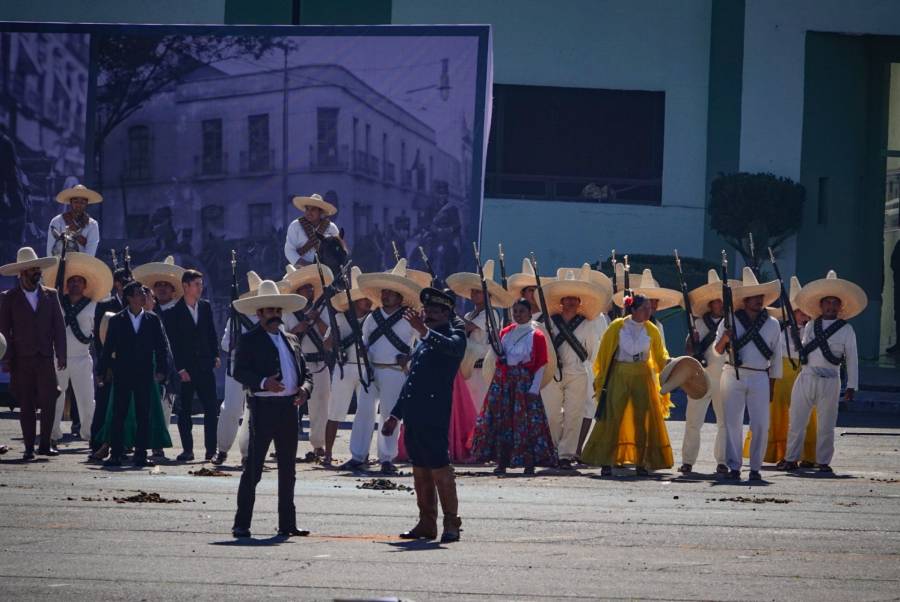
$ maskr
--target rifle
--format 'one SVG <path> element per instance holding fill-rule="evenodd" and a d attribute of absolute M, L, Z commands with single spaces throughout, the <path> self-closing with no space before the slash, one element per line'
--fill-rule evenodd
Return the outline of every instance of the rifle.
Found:
<path fill-rule="evenodd" d="M 548 344 L 553 345 L 553 336 L 552 321 L 550 317 L 542 285 L 534 252 L 530 252 L 529 261 L 534 272 L 537 290 L 542 310 L 541 320 L 544 324 L 549 338 Z M 557 353 L 557 372 L 554 376 L 555 382 L 561 382 L 562 378 L 562 365 L 560 356 Z"/>
<path fill-rule="evenodd" d="M 430 275 L 432 279 L 432 286 L 438 287 L 442 282 L 436 275 L 433 267 L 429 259 L 422 246 L 419 246 L 418 249 L 427 271 Z"/>
<path fill-rule="evenodd" d="M 340 378 L 343 379 L 344 375 L 343 365 L 344 363 L 340 349 L 340 333 L 335 314 L 330 308 L 330 302 L 323 302 L 323 309 L 329 316 L 330 336 L 332 343 L 332 356 L 338 365 L 340 373 Z M 326 284 L 321 262 L 318 253 L 315 253 L 315 260 L 320 281 L 322 288 L 322 299 L 330 300 L 335 295 L 335 289 Z"/>
<path fill-rule="evenodd" d="M 374 375 L 372 367 L 367 354 L 367 350 L 362 339 L 362 330 L 355 312 L 355 308 L 351 293 L 352 278 L 348 275 L 352 261 L 348 261 L 344 267 L 340 272 L 340 277 L 343 281 L 344 292 L 346 296 L 348 304 L 348 309 L 345 315 L 354 337 L 354 345 L 356 352 L 357 361 L 356 361 L 360 382 L 366 392 L 368 392 L 368 385 L 372 382 Z M 365 368 L 365 378 L 363 374 L 363 365 Z"/>
<path fill-rule="evenodd" d="M 57 241 L 61 240 L 62 241 L 58 267 L 54 284 L 54 287 L 61 296 L 64 289 L 66 265 L 67 249 L 71 235 L 66 230 L 58 231 L 54 228 L 52 230 L 53 235 Z"/>
<path fill-rule="evenodd" d="M 499 337 L 499 332 L 492 306 L 488 289 L 487 282 L 480 259 L 480 255 L 477 243 L 473 241 L 473 246 L 476 262 L 478 274 L 481 281 L 481 288 L 484 300 L 485 322 L 486 330 L 489 342 L 497 358 L 502 360 L 506 357 Z"/>
<path fill-rule="evenodd" d="M 396 242 L 392 240 L 391 244 L 392 244 L 393 251 L 394 257 L 396 262 L 399 262 L 402 257 Z"/>
<path fill-rule="evenodd" d="M 696 329 L 687 287 L 685 281 L 680 258 L 676 248 L 674 254 L 676 267 L 685 308 L 685 314 L 692 351 L 692 356 L 706 368 L 707 362 L 704 354 L 697 347 L 699 343 L 699 335 Z"/>
<path fill-rule="evenodd" d="M 110 251 L 112 268 L 113 272 L 119 269 L 118 259 L 115 248 L 111 248 Z"/>
<path fill-rule="evenodd" d="M 618 284 L 617 269 L 616 252 L 614 248 L 611 251 L 612 281 L 613 294 L 614 298 L 618 291 Z M 615 319 L 621 317 L 621 310 L 614 302 L 611 311 Z"/>
<path fill-rule="evenodd" d="M 229 348 L 226 367 L 226 375 L 232 376 L 232 359 L 237 343 L 241 328 L 237 310 L 234 307 L 233 302 L 239 298 L 239 292 L 236 272 L 237 258 L 236 251 L 232 248 L 230 261 L 232 278 L 231 285 L 231 303 L 229 307 Z"/>
<path fill-rule="evenodd" d="M 807 359 L 803 352 L 803 347 L 800 334 L 789 295 L 786 291 L 783 279 L 776 261 L 772 248 L 768 247 L 769 258 L 774 270 L 780 285 L 780 295 L 783 314 L 786 319 L 791 340 L 798 353 L 798 359 L 801 364 L 807 364 Z M 798 368 L 790 354 L 790 345 L 788 345 L 788 358 L 793 368 Z"/>
<path fill-rule="evenodd" d="M 123 259 L 124 263 L 124 267 L 128 274 L 129 280 L 133 280 L 132 272 L 132 268 L 131 261 L 132 259 L 130 255 L 130 248 L 126 245 L 124 249 L 124 257 Z"/>
<path fill-rule="evenodd" d="M 624 270 L 623 272 L 624 296 L 631 296 L 633 291 L 631 290 L 630 283 L 630 268 L 629 257 L 626 253 L 623 258 L 623 266 Z"/>
<path fill-rule="evenodd" d="M 499 265 L 501 280 L 501 286 L 507 290 L 508 282 L 505 266 L 505 257 L 502 245 L 502 243 L 498 243 Z M 509 308 L 504 308 L 501 313 L 503 327 L 507 326 L 510 322 Z"/>
<path fill-rule="evenodd" d="M 722 283 L 724 314 L 723 320 L 725 329 L 730 331 L 732 336 L 736 335 L 735 326 L 734 307 L 731 287 L 729 281 L 727 254 L 723 248 L 721 253 L 722 257 L 721 277 Z M 733 341 L 728 341 L 727 348 L 730 363 L 733 367 L 736 379 L 740 381 L 739 374 L 739 359 Z"/>
<path fill-rule="evenodd" d="M 755 275 L 759 276 L 758 267 L 758 263 L 756 257 L 756 252 L 753 234 L 752 232 L 748 232 L 749 246 L 750 253 L 751 257 L 751 268 Z"/>

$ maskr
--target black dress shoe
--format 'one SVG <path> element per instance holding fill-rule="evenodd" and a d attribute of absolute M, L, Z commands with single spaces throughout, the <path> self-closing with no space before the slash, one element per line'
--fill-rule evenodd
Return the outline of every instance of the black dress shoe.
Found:
<path fill-rule="evenodd" d="M 383 462 L 381 465 L 381 474 L 389 476 L 397 475 L 399 471 L 393 463 L 389 462 Z"/>
<path fill-rule="evenodd" d="M 753 470 L 752 469 L 749 473 L 748 480 L 751 481 L 761 481 L 763 480 L 761 475 L 759 471 Z"/>
<path fill-rule="evenodd" d="M 180 454 L 175 459 L 180 462 L 186 462 L 194 460 L 194 453 L 185 451 Z"/>
<path fill-rule="evenodd" d="M 281 537 L 304 537 L 309 535 L 311 533 L 307 530 L 303 530 L 295 528 L 291 529 L 281 529 L 277 531 L 277 535 Z"/>
<path fill-rule="evenodd" d="M 682 473 L 683 474 L 688 474 L 692 472 L 692 465 L 690 464 L 684 463 L 679 467 L 678 471 Z"/>
<path fill-rule="evenodd" d="M 33 451 L 29 450 L 30 451 L 25 451 L 23 455 L 23 460 L 27 461 L 34 460 L 35 458 L 35 454 Z"/>
<path fill-rule="evenodd" d="M 834 472 L 830 465 L 825 464 L 822 464 L 818 465 L 818 472 L 822 473 L 831 474 Z"/>
<path fill-rule="evenodd" d="M 232 530 L 233 537 L 238 538 L 248 538 L 252 537 L 250 529 L 246 528 L 234 527 Z"/>
<path fill-rule="evenodd" d="M 223 464 L 227 458 L 227 453 L 223 451 L 219 451 L 211 460 L 212 464 L 217 466 Z"/>
<path fill-rule="evenodd" d="M 6 454 L 9 450 L 8 446 L 4 445 L 0 445 L 0 455 L 2 455 Z"/>
<path fill-rule="evenodd" d="M 103 462 L 103 467 L 118 467 L 122 466 L 122 461 L 121 457 L 111 456 Z"/>
<path fill-rule="evenodd" d="M 795 461 L 785 461 L 784 468 L 785 471 L 795 471 L 799 469 L 799 464 Z"/>
<path fill-rule="evenodd" d="M 716 468 L 716 473 L 719 474 L 724 475 L 728 473 L 729 471 L 727 465 L 723 464 L 718 464 Z"/>
<path fill-rule="evenodd" d="M 37 454 L 40 455 L 52 457 L 59 455 L 59 450 L 55 447 L 52 446 L 48 448 L 39 448 Z"/>
<path fill-rule="evenodd" d="M 146 455 L 139 455 L 135 454 L 133 461 L 133 465 L 136 467 L 152 467 L 157 465 L 153 460 L 147 458 Z"/>
<path fill-rule="evenodd" d="M 740 479 L 740 470 L 730 470 L 725 477 L 728 480 L 735 480 L 739 481 Z"/>
<path fill-rule="evenodd" d="M 601 466 L 600 476 L 612 476 L 612 467 L 610 466 Z"/>

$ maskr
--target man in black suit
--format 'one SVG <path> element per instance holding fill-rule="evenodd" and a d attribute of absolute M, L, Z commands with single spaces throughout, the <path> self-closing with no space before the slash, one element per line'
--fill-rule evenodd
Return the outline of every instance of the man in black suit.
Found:
<path fill-rule="evenodd" d="M 104 462 L 104 466 L 121 466 L 123 453 L 123 427 L 132 396 L 134 400 L 136 431 L 134 450 L 134 465 L 138 467 L 152 465 L 147 459 L 147 446 L 149 441 L 151 389 L 166 377 L 169 350 L 168 342 L 160 319 L 157 315 L 143 310 L 146 299 L 143 287 L 139 282 L 133 281 L 124 288 L 124 296 L 128 306 L 109 320 L 108 332 L 100 361 L 100 374 L 105 384 L 112 384 L 114 391 L 110 458 Z"/>
<path fill-rule="evenodd" d="M 241 477 L 237 499 L 237 510 L 232 531 L 235 537 L 249 537 L 256 490 L 270 443 L 274 440 L 278 469 L 278 488 L 279 536 L 309 535 L 307 531 L 297 529 L 294 501 L 295 467 L 298 432 L 298 407 L 307 401 L 313 389 L 312 374 L 306 369 L 298 337 L 281 330 L 282 314 L 301 310 L 307 302 L 304 297 L 294 294 L 280 294 L 275 283 L 269 280 L 261 282 L 257 295 L 233 302 L 235 309 L 245 315 L 257 315 L 260 323 L 239 337 L 232 376 L 249 392 L 248 402 L 250 439 L 246 467 Z"/>
<path fill-rule="evenodd" d="M 124 288 L 132 279 L 131 272 L 126 268 L 117 268 L 114 273 L 114 286 L 112 294 L 98 302 L 95 308 L 93 334 L 94 351 L 97 359 L 94 366 L 97 370 L 97 378 L 95 378 L 95 410 L 91 425 L 91 440 L 90 444 L 91 452 L 90 458 L 103 444 L 97 437 L 106 417 L 109 398 L 109 385 L 102 382 L 102 374 L 99 370 L 99 361 L 103 353 L 103 346 L 100 340 L 99 330 L 103 317 L 107 312 L 118 313 L 125 308 L 123 292 Z"/>
<path fill-rule="evenodd" d="M 464 329 L 452 318 L 455 299 L 452 294 L 432 288 L 424 288 L 419 296 L 424 308 L 424 319 L 408 308 L 404 317 L 420 336 L 420 342 L 411 357 L 409 375 L 389 419 L 384 425 L 382 431 L 384 435 L 390 436 L 400 420 L 405 420 L 405 443 L 413 468 L 414 482 L 419 512 L 419 522 L 414 528 L 400 535 L 404 539 L 433 539 L 437 537 L 437 498 L 439 497 L 444 516 L 441 543 L 458 541 L 461 523 L 458 513 L 458 502 L 454 474 L 448 453 L 453 381 L 465 353 L 466 337 Z"/>
<path fill-rule="evenodd" d="M 171 343 L 175 367 L 180 379 L 180 407 L 178 415 L 178 425 L 183 451 L 176 459 L 180 461 L 194 460 L 192 429 L 192 404 L 195 392 L 203 405 L 205 455 L 207 462 L 215 456 L 218 409 L 219 405 L 216 392 L 215 370 L 220 367 L 219 348 L 210 302 L 200 298 L 203 291 L 203 274 L 196 270 L 188 269 L 182 275 L 184 295 L 171 309 L 164 312 L 165 327 Z"/>

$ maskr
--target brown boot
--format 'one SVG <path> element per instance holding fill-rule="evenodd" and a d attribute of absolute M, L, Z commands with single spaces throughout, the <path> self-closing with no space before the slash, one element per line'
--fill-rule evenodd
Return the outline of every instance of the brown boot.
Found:
<path fill-rule="evenodd" d="M 430 469 L 413 466 L 414 485 L 417 503 L 419 510 L 419 521 L 413 529 L 400 534 L 400 539 L 435 539 L 437 535 L 437 493 Z"/>
<path fill-rule="evenodd" d="M 460 535 L 461 520 L 458 515 L 458 502 L 454 471 L 452 465 L 431 471 L 437 490 L 443 513 L 443 532 L 440 543 L 447 543 L 459 541 Z"/>

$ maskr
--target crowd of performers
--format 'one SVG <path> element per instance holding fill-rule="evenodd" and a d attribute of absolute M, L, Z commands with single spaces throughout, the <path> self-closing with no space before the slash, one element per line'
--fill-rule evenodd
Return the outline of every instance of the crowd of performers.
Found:
<path fill-rule="evenodd" d="M 712 403 L 716 424 L 714 455 L 718 479 L 739 480 L 747 457 L 750 481 L 759 480 L 764 460 L 783 470 L 813 469 L 830 474 L 843 376 L 845 398 L 852 399 L 858 380 L 856 338 L 849 320 L 863 311 L 868 300 L 861 288 L 833 273 L 803 286 L 793 277 L 787 291 L 773 258 L 777 280 L 760 283 L 756 272 L 745 266 L 741 280 L 728 279 L 728 266 L 708 272 L 708 283 L 690 291 L 661 288 L 650 270 L 630 274 L 627 256 L 613 263 L 614 278 L 583 264 L 542 277 L 533 256 L 523 260 L 521 272 L 506 278 L 501 248 L 501 279 L 495 280 L 493 259 L 482 263 L 475 249 L 477 270 L 436 279 L 431 273 L 409 269 L 401 256 L 389 272 L 362 273 L 348 261 L 332 268 L 318 260 L 339 237 L 334 207 L 317 195 L 293 198 L 301 213 L 288 230 L 285 253 L 289 263 L 281 281 L 263 280 L 250 270 L 245 293 L 235 296 L 224 333 L 216 333 L 210 303 L 203 298 L 203 273 L 169 259 L 132 267 L 128 257 L 112 270 L 95 256 L 100 230 L 86 206 L 103 201 L 99 194 L 79 184 L 56 197 L 67 209 L 51 221 L 45 258 L 26 246 L 0 273 L 18 280 L 0 299 L 0 355 L 19 409 L 25 460 L 56 455 L 67 391 L 71 389 L 73 434 L 91 443 L 87 460 L 108 467 L 154 465 L 172 445 L 168 426 L 175 407 L 183 462 L 194 461 L 193 414 L 202 412 L 204 460 L 224 465 L 237 439 L 242 469 L 233 535 L 249 537 L 256 489 L 272 442 L 278 467 L 280 535 L 301 535 L 292 498 L 303 413 L 309 418 L 309 449 L 301 459 L 337 469 L 397 474 L 396 460 L 408 460 L 412 467 L 420 521 L 402 538 L 437 538 L 438 503 L 443 510 L 442 542 L 459 540 L 460 526 L 453 463 L 494 463 L 497 475 L 521 467 L 527 475 L 544 466 L 562 472 L 598 465 L 602 477 L 633 468 L 637 476 L 675 466 L 674 455 L 666 424 L 675 388 L 687 393 L 686 421 L 679 471 L 692 474 L 699 453 L 701 428 Z M 683 306 L 689 329 L 686 356 L 670 358 L 658 312 Z M 339 464 L 332 455 L 336 438 L 355 398 L 356 408 L 349 442 L 350 458 Z M 217 399 L 215 373 L 225 364 L 224 401 Z M 749 415 L 750 431 L 743 433 L 745 409 Z M 461 315 L 462 298 L 473 309 Z M 373 435 L 378 455 L 369 457 Z"/>

